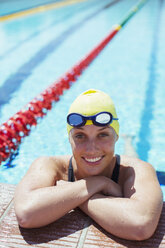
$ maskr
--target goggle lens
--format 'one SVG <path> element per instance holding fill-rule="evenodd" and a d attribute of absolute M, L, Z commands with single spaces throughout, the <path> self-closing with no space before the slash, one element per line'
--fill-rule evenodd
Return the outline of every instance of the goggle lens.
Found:
<path fill-rule="evenodd" d="M 67 121 L 69 125 L 74 126 L 78 126 L 82 124 L 83 123 L 83 119 L 81 115 L 77 114 L 72 114 L 68 116 Z"/>
<path fill-rule="evenodd" d="M 98 115 L 97 115 L 95 119 L 95 121 L 96 123 L 105 124 L 105 125 L 109 123 L 110 123 L 111 119 L 112 118 L 110 114 L 106 113 L 102 113 Z"/>

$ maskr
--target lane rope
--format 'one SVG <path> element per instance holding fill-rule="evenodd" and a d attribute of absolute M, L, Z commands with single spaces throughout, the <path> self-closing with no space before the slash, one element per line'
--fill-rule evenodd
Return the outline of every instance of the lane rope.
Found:
<path fill-rule="evenodd" d="M 77 3 L 86 1 L 88 0 L 65 0 L 61 2 L 59 2 L 43 5 L 39 5 L 41 6 L 34 7 L 27 9 L 12 13 L 0 16 L 0 22 L 6 21 L 12 19 L 18 18 L 26 16 L 31 15 L 42 12 L 47 11 L 53 9 L 59 8 L 74 4 L 78 4 Z"/>
<path fill-rule="evenodd" d="M 22 109 L 15 114 L 4 123 L 0 127 L 0 165 L 1 162 L 11 158 L 16 152 L 24 138 L 29 135 L 32 127 L 37 125 L 40 119 L 46 115 L 47 111 L 52 109 L 53 103 L 58 102 L 65 89 L 66 90 L 69 89 L 71 86 L 89 65 L 112 39 L 118 32 L 130 19 L 144 4 L 148 0 L 141 0 L 137 5 L 130 10 L 126 16 L 120 23 L 115 25 L 107 36 L 88 54 L 60 78 L 51 85 L 31 101 Z"/>

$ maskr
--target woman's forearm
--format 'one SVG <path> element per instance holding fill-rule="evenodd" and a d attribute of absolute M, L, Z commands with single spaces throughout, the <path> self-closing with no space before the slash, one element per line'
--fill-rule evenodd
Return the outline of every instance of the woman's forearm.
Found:
<path fill-rule="evenodd" d="M 86 200 L 92 195 L 86 189 L 84 180 L 75 183 L 71 183 L 66 185 L 53 186 L 42 188 L 37 189 L 29 192 L 24 195 L 23 199 L 18 199 L 18 195 L 15 199 L 15 210 L 18 220 L 19 224 L 23 227 L 31 228 L 43 226 L 48 224 L 58 219 L 77 206 Z"/>
<path fill-rule="evenodd" d="M 15 197 L 15 210 L 18 221 L 21 226 L 29 228 L 43 226 L 48 224 L 58 219 L 66 214 L 66 213 L 75 208 L 90 198 L 94 194 L 103 190 L 106 190 L 107 187 L 106 178 L 102 177 L 93 177 L 84 179 L 71 183 L 67 183 L 63 185 L 46 187 L 37 189 L 27 192 L 23 194 L 19 194 L 19 188 L 16 192 Z"/>
<path fill-rule="evenodd" d="M 145 209 L 141 209 L 139 202 L 133 199 L 125 198 L 107 197 L 101 194 L 95 194 L 88 200 L 79 206 L 82 211 L 83 211 L 93 219 L 108 232 L 118 237 L 130 240 L 143 240 L 148 238 L 152 235 L 156 228 L 160 216 L 162 204 L 158 204 L 157 208 L 154 213 L 147 213 L 147 205 Z"/>

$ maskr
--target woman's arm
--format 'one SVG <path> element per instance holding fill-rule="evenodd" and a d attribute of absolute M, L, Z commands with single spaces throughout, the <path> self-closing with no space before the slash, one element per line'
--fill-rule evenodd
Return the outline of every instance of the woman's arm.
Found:
<path fill-rule="evenodd" d="M 136 240 L 143 240 L 149 238 L 154 232 L 157 226 L 161 212 L 162 208 L 162 193 L 154 170 L 151 165 L 148 164 L 139 160 L 133 160 L 137 163 L 138 167 L 131 168 L 124 183 L 124 198 L 107 197 L 102 194 L 95 194 L 88 200 L 85 203 L 81 204 L 80 208 L 106 230 L 112 234 L 125 239 Z"/>
<path fill-rule="evenodd" d="M 57 180 L 59 180 L 58 162 L 50 158 L 40 158 L 33 163 L 28 172 L 19 184 L 16 189 L 14 202 L 16 215 L 19 223 L 22 227 L 29 228 L 38 227 L 46 225 L 56 220 L 64 215 L 68 212 L 81 204 L 90 198 L 94 194 L 98 192 L 102 192 L 109 195 L 121 196 L 121 191 L 119 186 L 112 183 L 109 179 L 102 176 L 91 177 L 84 179 L 71 183 L 72 182 L 62 185 L 55 185 Z"/>

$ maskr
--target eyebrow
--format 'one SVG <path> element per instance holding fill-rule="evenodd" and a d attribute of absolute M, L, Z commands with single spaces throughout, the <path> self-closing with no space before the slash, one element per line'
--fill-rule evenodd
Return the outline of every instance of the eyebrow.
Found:
<path fill-rule="evenodd" d="M 99 131 L 101 131 L 105 129 L 109 128 L 109 126 L 106 126 L 99 129 Z"/>

